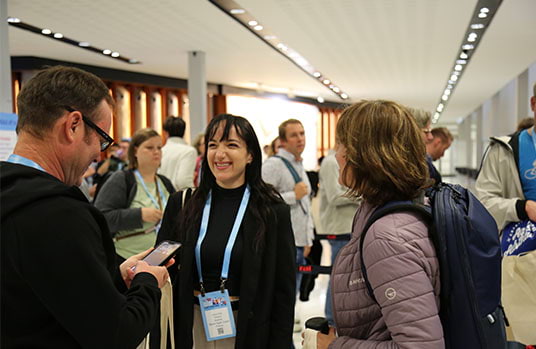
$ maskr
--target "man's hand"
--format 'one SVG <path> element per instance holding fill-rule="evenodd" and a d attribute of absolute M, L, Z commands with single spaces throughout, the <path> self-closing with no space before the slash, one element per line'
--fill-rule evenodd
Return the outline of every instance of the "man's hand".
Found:
<path fill-rule="evenodd" d="M 308 257 L 311 251 L 312 246 L 304 246 L 303 255 L 304 253 L 304 258 Z"/>
<path fill-rule="evenodd" d="M 174 264 L 175 260 L 173 258 L 167 263 L 165 267 L 158 267 L 150 266 L 145 262 L 142 261 L 143 258 L 151 252 L 155 248 L 151 248 L 138 254 L 134 255 L 130 257 L 124 262 L 120 265 L 120 269 L 121 275 L 128 289 L 129 288 L 132 280 L 136 274 L 143 271 L 148 272 L 155 276 L 157 279 L 160 287 L 162 287 L 169 276 L 166 268 Z M 131 268 L 135 266 L 135 272 Z M 165 273 L 161 270 L 165 268 Z"/>
<path fill-rule="evenodd" d="M 536 221 L 536 202 L 531 200 L 527 200 L 525 207 L 526 212 L 528 216 L 531 221 Z"/>
<path fill-rule="evenodd" d="M 141 210 L 142 220 L 143 222 L 156 223 L 161 220 L 162 216 L 162 211 L 159 210 L 154 208 L 146 207 L 142 207 Z"/>
<path fill-rule="evenodd" d="M 305 196 L 308 192 L 308 186 L 303 181 L 295 184 L 294 190 L 296 198 L 296 200 L 299 200 Z"/>

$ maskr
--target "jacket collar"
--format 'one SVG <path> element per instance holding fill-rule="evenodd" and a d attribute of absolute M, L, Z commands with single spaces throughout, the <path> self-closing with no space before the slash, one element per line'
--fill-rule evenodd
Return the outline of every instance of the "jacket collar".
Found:
<path fill-rule="evenodd" d="M 187 145 L 186 141 L 181 137 L 169 137 L 166 142 L 172 143 L 175 144 L 180 144 Z"/>

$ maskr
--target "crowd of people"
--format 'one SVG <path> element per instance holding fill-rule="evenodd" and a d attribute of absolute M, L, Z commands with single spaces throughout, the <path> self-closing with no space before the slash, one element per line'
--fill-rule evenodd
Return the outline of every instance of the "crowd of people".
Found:
<path fill-rule="evenodd" d="M 215 116 L 190 147 L 184 139 L 186 125 L 182 117 L 168 116 L 163 126 L 163 137 L 154 129 L 142 129 L 117 143 L 109 136 L 114 103 L 100 78 L 79 69 L 60 66 L 44 69 L 24 85 L 18 97 L 18 141 L 8 161 L 0 163 L 1 219 L 1 345 L 7 348 L 49 347 L 54 348 L 136 348 L 150 332 L 154 347 L 197 348 L 293 348 L 293 332 L 304 328 L 294 310 L 302 274 L 296 270 L 310 253 L 315 237 L 311 199 L 313 190 L 301 158 L 306 145 L 305 129 L 298 119 L 288 119 L 278 126 L 278 137 L 263 149 L 268 156 L 264 162 L 258 137 L 247 118 L 226 114 Z M 360 101 L 344 109 L 336 127 L 336 145 L 323 160 L 319 172 L 320 223 L 324 233 L 336 237 L 330 239 L 332 271 L 325 304 L 329 333 L 314 332 L 313 348 L 446 348 L 440 313 L 441 302 L 440 263 L 425 218 L 404 211 L 388 214 L 372 224 L 360 247 L 361 230 L 377 208 L 393 201 L 409 200 L 428 206 L 426 191 L 444 181 L 433 163 L 442 157 L 455 139 L 446 127 L 431 128 L 431 113 L 388 100 Z M 509 137 L 493 138 L 477 181 L 476 193 L 505 234 L 512 223 L 536 221 L 535 131 L 536 101 L 533 95 L 530 102 L 535 114 L 531 125 Z M 160 340 L 161 289 L 170 278 L 172 286 L 174 336 Z M 182 243 L 178 253 L 163 266 L 151 266 L 142 260 L 159 243 L 169 240 Z M 373 295 L 368 293 L 362 273 L 362 263 L 366 264 Z M 536 239 L 520 240 L 525 252 L 536 249 Z M 506 314 L 517 321 L 515 314 L 506 306 Z M 107 157 L 98 156 L 110 149 Z"/>

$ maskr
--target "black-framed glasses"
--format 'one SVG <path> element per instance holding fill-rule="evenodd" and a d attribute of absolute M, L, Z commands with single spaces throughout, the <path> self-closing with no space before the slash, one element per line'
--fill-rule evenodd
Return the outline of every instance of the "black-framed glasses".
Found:
<path fill-rule="evenodd" d="M 103 152 L 109 148 L 114 142 L 113 138 L 111 137 L 103 130 L 94 123 L 82 113 L 80 112 L 82 116 L 82 120 L 90 127 L 94 129 L 103 139 L 100 143 L 100 148 L 101 152 Z M 76 111 L 76 110 L 68 106 L 64 106 L 64 107 L 67 111 L 72 112 Z"/>

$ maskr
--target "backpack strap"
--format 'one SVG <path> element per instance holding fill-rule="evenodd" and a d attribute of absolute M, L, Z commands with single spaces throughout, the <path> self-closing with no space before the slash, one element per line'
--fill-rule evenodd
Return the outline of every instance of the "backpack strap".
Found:
<path fill-rule="evenodd" d="M 130 169 L 126 169 L 128 170 L 123 170 L 124 174 L 126 187 L 126 191 L 127 201 L 130 194 L 131 190 L 136 184 L 136 179 L 134 174 L 134 170 Z"/>
<path fill-rule="evenodd" d="M 413 212 L 422 216 L 429 225 L 433 220 L 431 212 L 428 208 L 423 205 L 417 204 L 410 201 L 393 201 L 377 208 L 366 222 L 360 237 L 360 260 L 362 273 L 368 293 L 374 302 L 378 303 L 376 298 L 375 298 L 373 290 L 368 278 L 363 254 L 364 248 L 363 248 L 366 235 L 370 227 L 379 219 L 389 214 L 401 212 Z"/>
<path fill-rule="evenodd" d="M 290 162 L 286 159 L 278 155 L 274 155 L 274 157 L 281 159 L 286 166 L 290 172 L 296 184 L 302 181 L 302 179 Z"/>

